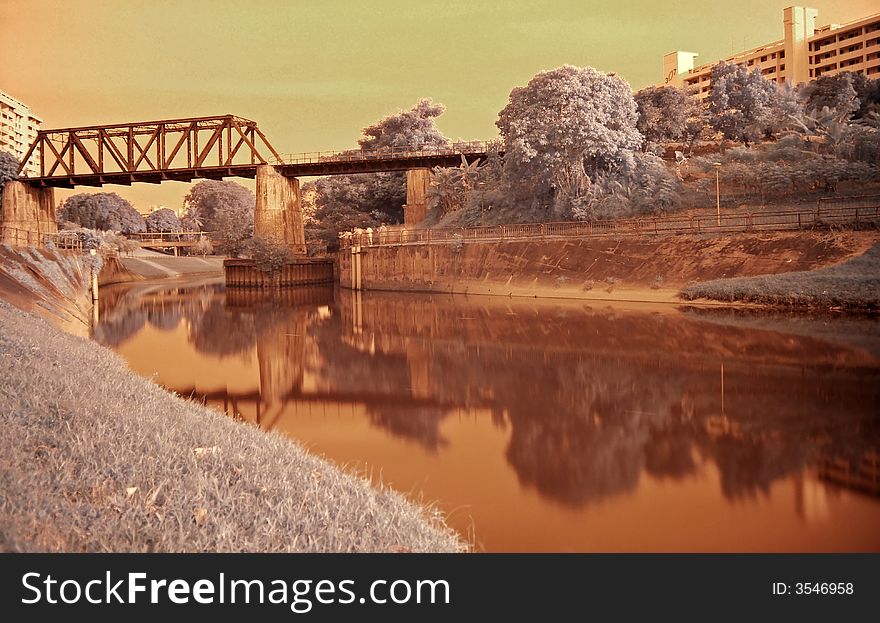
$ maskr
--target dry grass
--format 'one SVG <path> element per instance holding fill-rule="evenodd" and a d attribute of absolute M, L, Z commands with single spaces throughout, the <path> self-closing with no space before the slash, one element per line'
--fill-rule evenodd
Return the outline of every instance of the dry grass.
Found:
<path fill-rule="evenodd" d="M 740 301 L 792 307 L 815 308 L 839 308 L 851 311 L 866 311 L 875 312 L 880 310 L 880 243 L 862 255 L 835 266 L 809 271 L 802 271 L 762 276 L 713 280 L 689 285 L 680 292 L 679 297 L 688 300 L 703 298 L 731 302 Z"/>
<path fill-rule="evenodd" d="M 195 403 L 181 399 L 129 371 L 120 357 L 92 342 L 63 333 L 46 322 L 0 301 L 0 434 L 0 550 L 39 551 L 464 551 L 462 540 L 443 524 L 437 512 L 412 504 L 394 491 L 378 489 L 314 456 L 289 439 L 240 423 Z"/>

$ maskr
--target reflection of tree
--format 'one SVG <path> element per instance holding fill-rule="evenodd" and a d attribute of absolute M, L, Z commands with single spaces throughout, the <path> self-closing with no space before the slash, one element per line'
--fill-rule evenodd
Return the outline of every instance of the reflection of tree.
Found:
<path fill-rule="evenodd" d="M 395 437 L 416 442 L 426 450 L 435 454 L 440 448 L 448 446 L 449 442 L 440 431 L 440 425 L 449 413 L 440 407 L 430 406 L 385 406 L 375 407 L 367 409 L 367 416 L 371 425 L 386 431 Z"/>
<path fill-rule="evenodd" d="M 147 321 L 147 313 L 141 309 L 132 309 L 120 314 L 115 314 L 109 317 L 104 317 L 93 329 L 93 338 L 99 343 L 112 348 L 118 347 L 142 329 Z"/>
<path fill-rule="evenodd" d="M 392 368 L 399 383 L 412 382 L 406 370 L 431 377 L 418 383 L 424 398 L 462 407 L 489 406 L 494 413 L 505 412 L 512 431 L 506 456 L 522 483 L 564 504 L 581 505 L 634 489 L 643 473 L 659 478 L 682 478 L 697 472 L 697 460 L 711 460 L 720 468 L 722 493 L 729 498 L 748 497 L 767 491 L 772 483 L 815 463 L 823 452 L 845 453 L 846 448 L 880 447 L 880 423 L 873 407 L 879 396 L 876 366 L 864 369 L 865 355 L 821 342 L 811 337 L 717 325 L 682 316 L 543 309 L 536 314 L 444 299 L 372 295 L 364 299 L 364 329 L 342 339 L 359 346 L 361 364 L 349 360 L 345 369 L 362 369 L 357 386 L 373 379 L 383 386 Z M 855 363 L 838 373 L 819 364 L 815 376 L 806 375 L 804 363 L 816 360 Z M 345 351 L 347 360 L 359 358 L 328 333 L 321 344 L 322 355 Z M 418 430 L 428 444 L 435 429 L 419 430 L 420 421 L 395 414 L 394 422 Z M 332 379 L 337 387 L 349 387 L 348 377 L 335 375 L 336 367 L 324 367 L 325 382 Z M 726 403 L 723 408 L 719 383 L 720 363 L 727 358 Z M 353 315 L 343 307 L 344 328 Z"/>
<path fill-rule="evenodd" d="M 156 328 L 163 331 L 172 331 L 178 326 L 182 318 L 182 310 L 177 306 L 173 306 L 146 310 L 149 323 Z"/>
<path fill-rule="evenodd" d="M 256 317 L 239 309 L 229 309 L 224 306 L 222 298 L 217 297 L 203 310 L 189 316 L 189 340 L 196 350 L 202 353 L 222 357 L 243 353 L 254 347 L 256 340 Z"/>

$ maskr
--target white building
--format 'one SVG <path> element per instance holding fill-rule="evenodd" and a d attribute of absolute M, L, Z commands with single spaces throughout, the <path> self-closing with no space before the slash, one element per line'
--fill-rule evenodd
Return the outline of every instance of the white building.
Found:
<path fill-rule="evenodd" d="M 0 91 L 0 149 L 11 153 L 19 160 L 23 159 L 37 135 L 42 119 L 34 114 L 27 105 L 4 92 Z M 38 175 L 39 153 L 35 150 L 28 162 L 25 172 L 31 175 Z"/>
<path fill-rule="evenodd" d="M 789 82 L 795 85 L 812 80 L 822 75 L 834 75 L 846 71 L 863 74 L 873 79 L 880 78 L 880 13 L 847 24 L 816 27 L 817 9 L 792 6 L 783 10 L 783 39 L 760 46 L 719 60 L 744 65 L 750 69 L 759 69 L 767 79 L 776 82 Z M 718 61 L 694 67 L 697 53 L 677 51 L 664 55 L 664 83 L 694 91 L 701 100 L 707 97 L 710 89 L 710 72 Z"/>

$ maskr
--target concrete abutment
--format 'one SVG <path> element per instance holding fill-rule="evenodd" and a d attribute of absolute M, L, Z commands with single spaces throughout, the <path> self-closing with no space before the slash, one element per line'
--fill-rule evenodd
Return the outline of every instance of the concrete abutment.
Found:
<path fill-rule="evenodd" d="M 428 209 L 428 189 L 430 181 L 430 169 L 426 168 L 407 169 L 407 186 L 406 203 L 404 206 L 404 225 L 408 227 L 419 225 L 424 220 L 427 215 Z"/>
<path fill-rule="evenodd" d="M 254 236 L 288 246 L 295 255 L 306 255 L 306 249 L 301 204 L 301 196 L 299 179 L 284 176 L 277 167 L 270 165 L 258 165 L 256 173 L 256 201 L 254 219 Z"/>
<path fill-rule="evenodd" d="M 58 233 L 54 201 L 54 189 L 50 187 L 35 187 L 21 181 L 14 180 L 6 183 L 3 187 L 0 205 L 0 242 L 14 244 L 40 244 L 40 235 Z M 33 239 L 29 240 L 29 234 Z"/>

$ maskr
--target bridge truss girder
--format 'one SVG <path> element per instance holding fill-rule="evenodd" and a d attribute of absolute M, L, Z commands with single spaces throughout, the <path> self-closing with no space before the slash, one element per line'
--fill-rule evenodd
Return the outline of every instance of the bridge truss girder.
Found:
<path fill-rule="evenodd" d="M 72 187 L 76 185 L 130 184 L 134 182 L 158 183 L 165 180 L 189 181 L 195 178 L 220 178 L 228 176 L 254 177 L 257 165 L 279 160 L 279 155 L 253 121 L 232 115 L 216 116 L 46 130 L 41 130 L 24 159 L 19 175 L 25 175 L 24 166 L 35 153 L 38 158 L 38 175 L 27 178 L 31 184 Z"/>

